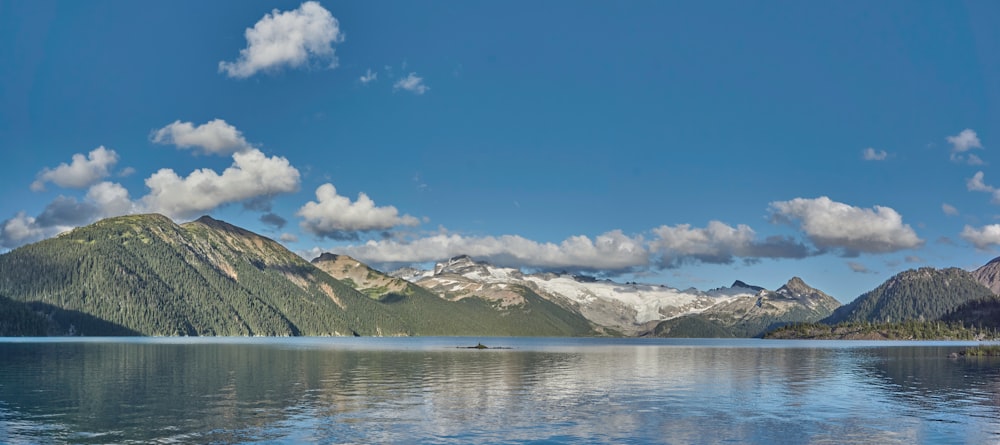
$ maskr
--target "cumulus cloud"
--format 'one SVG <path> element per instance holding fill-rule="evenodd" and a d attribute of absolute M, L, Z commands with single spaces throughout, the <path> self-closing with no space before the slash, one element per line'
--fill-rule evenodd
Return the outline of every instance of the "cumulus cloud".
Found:
<path fill-rule="evenodd" d="M 863 151 L 863 159 L 870 161 L 881 161 L 887 159 L 888 153 L 884 150 L 875 150 L 872 146 Z"/>
<path fill-rule="evenodd" d="M 295 192 L 299 189 L 300 173 L 285 158 L 276 156 L 268 157 L 256 148 L 232 154 L 234 161 L 231 166 L 223 171 L 221 175 L 210 169 L 200 169 L 183 178 L 170 169 L 161 169 L 144 181 L 150 192 L 140 200 L 145 211 L 162 213 L 173 218 L 187 218 L 227 204 L 265 197 L 272 197 L 279 194 Z"/>
<path fill-rule="evenodd" d="M 958 215 L 959 211 L 953 206 L 949 204 L 945 203 L 943 203 L 941 207 L 942 211 L 945 215 L 954 216 Z"/>
<path fill-rule="evenodd" d="M 135 205 L 130 198 L 127 190 L 120 184 L 105 181 L 94 185 L 87 191 L 86 200 L 97 206 L 99 217 L 104 217 L 117 216 L 135 213 L 136 209 Z"/>
<path fill-rule="evenodd" d="M 302 66 L 312 60 L 326 62 L 329 68 L 337 67 L 337 60 L 333 44 L 343 42 L 344 38 L 337 19 L 317 2 L 308 0 L 295 10 L 281 12 L 276 9 L 266 15 L 252 27 L 245 30 L 247 47 L 241 50 L 238 59 L 233 62 L 220 61 L 218 70 L 233 78 L 247 78 L 263 70 L 275 70 L 286 66 L 295 68 Z"/>
<path fill-rule="evenodd" d="M 45 227 L 39 224 L 35 218 L 28 215 L 22 211 L 12 218 L 5 220 L 0 227 L 0 247 L 12 249 L 20 246 L 29 243 L 53 236 L 61 231 L 58 227 Z"/>
<path fill-rule="evenodd" d="M 416 226 L 420 220 L 409 215 L 400 215 L 397 209 L 393 206 L 378 207 L 365 193 L 359 193 L 357 200 L 353 204 L 349 198 L 338 195 L 336 189 L 332 184 L 327 183 L 318 187 L 315 192 L 317 200 L 308 202 L 300 208 L 296 215 L 303 218 L 300 224 L 303 230 L 318 236 L 336 239 L 357 239 L 359 233 L 389 229 L 399 226 Z"/>
<path fill-rule="evenodd" d="M 62 163 L 54 169 L 45 168 L 39 173 L 30 188 L 34 191 L 44 191 L 46 182 L 51 182 L 63 188 L 85 188 L 110 175 L 111 170 L 119 159 L 116 152 L 100 146 L 86 155 L 80 154 L 73 154 L 71 163 Z"/>
<path fill-rule="evenodd" d="M 966 225 L 960 235 L 963 239 L 972 244 L 978 249 L 985 250 L 992 246 L 1000 244 L 1000 224 L 992 224 L 977 228 Z"/>
<path fill-rule="evenodd" d="M 290 233 L 282 233 L 279 238 L 280 242 L 291 243 L 298 242 L 299 238 L 295 235 Z"/>
<path fill-rule="evenodd" d="M 909 225 L 903 223 L 901 215 L 890 207 L 875 206 L 871 209 L 860 208 L 833 201 L 826 196 L 814 199 L 797 198 L 789 201 L 777 201 L 769 204 L 773 222 L 785 223 L 798 226 L 814 245 L 822 249 L 838 249 L 846 256 L 855 256 L 861 253 L 884 253 L 919 247 L 924 244 Z"/>
<path fill-rule="evenodd" d="M 965 129 L 956 135 L 945 137 L 952 147 L 951 152 L 951 160 L 957 162 L 966 162 L 972 165 L 980 165 L 984 163 L 979 157 L 973 154 L 966 154 L 970 149 L 983 148 L 981 143 L 975 131 L 971 129 Z"/>
<path fill-rule="evenodd" d="M 127 192 L 120 184 L 106 182 L 101 182 L 90 187 L 84 199 L 80 201 L 75 198 L 60 195 L 47 205 L 37 217 L 32 217 L 22 212 L 0 224 L 0 247 L 11 248 L 44 239 L 79 226 L 91 223 L 101 218 L 131 213 L 134 208 Z"/>
<path fill-rule="evenodd" d="M 418 76 L 412 71 L 408 76 L 400 79 L 393 84 L 393 90 L 406 90 L 418 95 L 421 95 L 428 91 L 430 88 L 424 84 L 424 79 Z"/>
<path fill-rule="evenodd" d="M 651 230 L 656 237 L 650 244 L 650 251 L 661 256 L 658 261 L 662 267 L 676 267 L 687 261 L 696 261 L 717 264 L 731 264 L 736 257 L 751 261 L 760 258 L 802 258 L 811 254 L 806 246 L 791 239 L 783 237 L 770 237 L 762 242 L 756 240 L 756 233 L 748 226 L 742 224 L 735 227 L 730 226 L 718 221 L 712 221 L 704 228 L 692 228 L 688 223 L 674 226 L 662 226 Z"/>
<path fill-rule="evenodd" d="M 688 262 L 699 262 L 717 264 L 729 264 L 739 259 L 749 263 L 764 258 L 802 258 L 815 253 L 801 243 L 787 237 L 769 237 L 760 241 L 753 230 L 744 225 L 733 227 L 714 220 L 702 229 L 685 224 L 653 228 L 649 241 L 642 235 L 630 236 L 617 229 L 592 238 L 584 235 L 570 237 L 560 242 L 540 242 L 513 235 L 471 237 L 457 234 L 442 233 L 409 240 L 392 239 L 372 240 L 364 244 L 335 249 L 358 259 L 387 268 L 442 260 L 462 254 L 502 266 L 542 270 L 586 272 L 613 275 L 629 272 L 636 273 L 656 268 L 673 268 Z"/>
<path fill-rule="evenodd" d="M 171 144 L 183 149 L 193 148 L 200 149 L 204 154 L 227 155 L 253 148 L 244 138 L 241 132 L 222 119 L 215 119 L 196 127 L 190 122 L 182 122 L 178 120 L 154 132 L 151 136 L 152 142 L 160 144 Z"/>
<path fill-rule="evenodd" d="M 649 256 L 641 237 L 630 237 L 615 229 L 592 239 L 586 236 L 572 236 L 559 243 L 538 242 L 515 235 L 468 237 L 456 234 L 439 234 L 405 242 L 394 240 L 373 240 L 361 245 L 351 246 L 339 250 L 364 262 L 397 265 L 436 261 L 464 254 L 501 266 L 551 270 L 622 272 L 648 266 Z"/>
<path fill-rule="evenodd" d="M 377 72 L 373 72 L 370 68 L 366 70 L 366 74 L 362 75 L 359 80 L 360 80 L 362 84 L 366 85 L 373 81 L 377 80 Z"/>

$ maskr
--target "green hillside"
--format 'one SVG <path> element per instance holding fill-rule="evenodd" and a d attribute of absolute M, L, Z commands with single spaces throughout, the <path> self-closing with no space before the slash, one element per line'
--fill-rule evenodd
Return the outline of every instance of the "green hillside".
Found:
<path fill-rule="evenodd" d="M 728 328 L 699 314 L 693 314 L 663 321 L 658 323 L 650 335 L 654 337 L 667 338 L 734 338 L 733 332 Z"/>
<path fill-rule="evenodd" d="M 908 270 L 894 276 L 875 289 L 860 296 L 852 302 L 838 309 L 829 317 L 822 321 L 828 324 L 836 324 L 842 322 L 897 322 L 911 320 L 936 320 L 967 302 L 987 298 L 993 295 L 991 291 L 980 283 L 967 272 L 957 268 L 938 269 L 930 268 L 922 268 L 914 270 Z"/>
<path fill-rule="evenodd" d="M 589 329 L 555 320 L 516 316 L 511 317 L 479 302 L 448 302 L 426 292 L 411 291 L 375 300 L 340 282 L 272 240 L 206 216 L 181 226 L 160 215 L 134 215 L 112 218 L 0 255 L 0 291 L 17 310 L 2 312 L 0 326 L 11 326 L 9 335 L 39 335 L 33 321 L 22 309 L 26 307 L 46 322 L 45 331 L 55 335 L 209 335 L 234 336 L 359 335 L 587 335 Z"/>

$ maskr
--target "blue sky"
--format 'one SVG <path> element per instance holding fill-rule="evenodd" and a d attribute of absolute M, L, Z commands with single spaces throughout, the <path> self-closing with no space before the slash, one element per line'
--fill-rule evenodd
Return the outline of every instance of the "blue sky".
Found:
<path fill-rule="evenodd" d="M 0 248 L 8 250 L 108 216 L 159 211 L 181 222 L 206 214 L 272 237 L 309 259 L 324 251 L 347 253 L 384 269 L 462 254 L 529 270 L 562 270 L 701 289 L 725 286 L 738 279 L 775 289 L 794 275 L 846 302 L 905 269 L 922 266 L 976 268 L 999 254 L 1000 157 L 993 155 L 1000 130 L 1000 5 L 990 2 L 528 2 L 80 2 L 0 2 L 0 173 Z"/>

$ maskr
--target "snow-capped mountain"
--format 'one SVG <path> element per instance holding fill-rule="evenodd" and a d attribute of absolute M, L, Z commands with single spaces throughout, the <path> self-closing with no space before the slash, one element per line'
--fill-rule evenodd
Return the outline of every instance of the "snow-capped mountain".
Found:
<path fill-rule="evenodd" d="M 681 290 L 662 285 L 617 282 L 576 275 L 549 273 L 524 274 L 520 270 L 494 266 L 484 262 L 478 262 L 467 256 L 459 256 L 437 264 L 433 270 L 408 269 L 397 271 L 391 275 L 413 282 L 445 298 L 454 300 L 475 296 L 503 305 L 515 305 L 523 302 L 524 292 L 531 292 L 579 313 L 595 324 L 628 335 L 656 334 L 658 325 L 666 321 L 695 316 L 721 325 L 726 329 L 753 321 L 748 329 L 739 329 L 740 333 L 752 331 L 754 326 L 797 321 L 815 321 L 828 315 L 840 304 L 833 298 L 808 286 L 797 277 L 775 292 L 736 281 L 733 286 L 704 291 L 693 289 Z"/>

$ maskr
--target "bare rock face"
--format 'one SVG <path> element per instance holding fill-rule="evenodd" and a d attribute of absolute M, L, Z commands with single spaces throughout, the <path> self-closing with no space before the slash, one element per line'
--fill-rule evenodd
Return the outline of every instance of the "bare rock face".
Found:
<path fill-rule="evenodd" d="M 402 279 L 387 275 L 375 270 L 347 255 L 337 255 L 330 253 L 324 253 L 312 261 L 312 264 L 335 278 L 376 299 L 380 298 L 387 294 L 397 292 L 404 292 L 410 283 Z"/>
<path fill-rule="evenodd" d="M 1000 257 L 997 257 L 972 272 L 972 276 L 978 281 L 991 290 L 995 294 L 1000 294 Z"/>

